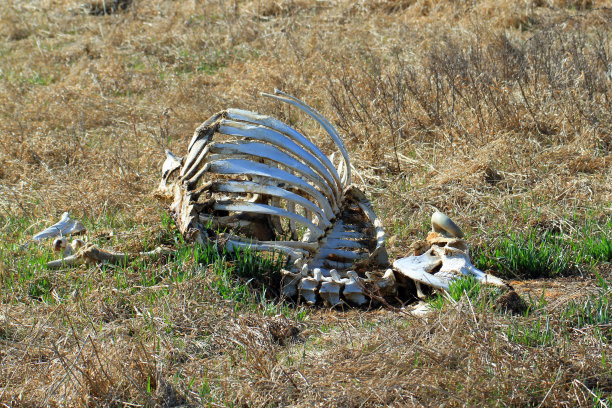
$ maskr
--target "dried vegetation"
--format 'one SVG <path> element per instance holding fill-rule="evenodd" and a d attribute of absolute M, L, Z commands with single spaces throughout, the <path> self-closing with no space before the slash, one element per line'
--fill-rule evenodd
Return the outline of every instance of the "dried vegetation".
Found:
<path fill-rule="evenodd" d="M 271 406 L 610 406 L 611 399 L 610 255 L 594 258 L 597 264 L 564 268 L 582 275 L 551 282 L 514 283 L 520 294 L 532 296 L 530 315 L 507 316 L 465 298 L 422 320 L 394 310 L 327 311 L 270 303 L 243 278 L 179 241 L 151 193 L 157 184 L 165 147 L 182 153 L 195 126 L 215 112 L 231 106 L 274 115 L 314 136 L 321 131 L 295 111 L 259 97 L 258 92 L 278 88 L 304 99 L 332 121 L 343 134 L 355 164 L 355 180 L 370 194 L 390 236 L 390 255 L 401 256 L 413 240 L 421 238 L 433 207 L 449 213 L 466 230 L 484 265 L 496 266 L 493 248 L 506 248 L 513 237 L 547 236 L 545 241 L 574 245 L 586 236 L 601 236 L 609 255 L 612 183 L 612 10 L 605 1 L 340 1 L 291 0 L 215 1 L 134 1 L 8 0 L 0 4 L 0 234 L 5 240 L 0 249 L 0 406 Z M 86 223 L 93 241 L 117 249 L 144 250 L 158 244 L 172 245 L 183 251 L 175 257 L 118 267 L 47 271 L 41 267 L 49 250 L 18 246 L 30 233 L 54 222 L 64 210 Z M 608 286 L 592 278 L 597 270 Z M 494 270 L 509 277 L 512 271 Z"/>

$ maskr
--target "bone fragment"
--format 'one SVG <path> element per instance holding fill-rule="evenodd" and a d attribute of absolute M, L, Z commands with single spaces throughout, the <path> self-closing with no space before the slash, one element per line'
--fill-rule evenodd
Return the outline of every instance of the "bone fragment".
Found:
<path fill-rule="evenodd" d="M 49 227 L 33 236 L 32 239 L 34 241 L 40 241 L 47 238 L 51 238 L 59 236 L 64 236 L 78 234 L 85 232 L 85 227 L 80 221 L 76 221 L 71 219 L 68 212 L 64 212 L 59 222 Z"/>
<path fill-rule="evenodd" d="M 394 273 L 392 269 L 387 269 L 384 274 L 380 279 L 375 282 L 380 292 L 380 295 L 384 297 L 397 295 L 397 284 Z"/>
<path fill-rule="evenodd" d="M 348 278 L 342 279 L 341 282 L 344 283 L 344 288 L 342 292 L 343 297 L 348 301 L 353 304 L 360 306 L 368 302 L 368 301 L 363 292 L 363 288 L 359 280 L 360 279 L 356 271 L 347 271 Z"/>
<path fill-rule="evenodd" d="M 105 251 L 92 244 L 86 244 L 75 254 L 59 260 L 48 262 L 47 267 L 51 269 L 55 269 L 64 266 L 70 266 L 79 265 L 83 263 L 94 264 L 104 263 L 117 264 L 125 263 L 136 258 L 153 258 L 163 253 L 170 253 L 169 250 L 159 247 L 154 250 L 147 252 L 142 252 L 134 254 L 113 252 Z"/>
<path fill-rule="evenodd" d="M 62 237 L 63 238 L 57 238 L 53 241 L 52 246 L 53 252 L 60 253 L 63 258 L 68 257 L 76 253 L 85 243 L 79 239 L 75 239 L 69 244 L 67 239 Z"/>
<path fill-rule="evenodd" d="M 441 234 L 446 237 L 457 238 L 462 238 L 464 234 L 460 228 L 446 215 L 439 211 L 437 211 L 432 214 L 431 220 L 433 231 Z"/>

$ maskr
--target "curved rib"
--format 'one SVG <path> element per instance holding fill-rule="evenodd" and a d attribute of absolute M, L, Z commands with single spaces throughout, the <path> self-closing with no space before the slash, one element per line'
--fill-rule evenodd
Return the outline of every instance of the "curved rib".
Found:
<path fill-rule="evenodd" d="M 287 103 L 294 105 L 306 113 L 318 122 L 330 136 L 342 154 L 345 162 L 347 174 L 345 179 L 342 180 L 345 187 L 351 183 L 351 176 L 350 159 L 344 143 L 334 127 L 329 122 L 329 121 L 315 110 L 298 99 L 275 88 L 275 95 L 265 93 L 261 93 L 262 96 L 266 96 Z"/>
<path fill-rule="evenodd" d="M 216 120 L 225 115 L 225 112 L 220 112 L 215 114 L 208 119 L 199 126 L 196 129 L 188 146 L 188 152 L 190 152 L 195 142 L 201 138 L 208 138 L 206 134 L 202 135 L 202 132 L 205 132 L 210 126 L 214 124 Z"/>
<path fill-rule="evenodd" d="M 210 152 L 218 154 L 233 154 L 246 155 L 270 160 L 285 166 L 312 182 L 330 201 L 335 213 L 338 208 L 336 201 L 336 197 L 326 181 L 309 167 L 296 159 L 273 146 L 267 144 L 254 142 L 248 143 L 215 143 L 210 146 Z"/>
<path fill-rule="evenodd" d="M 234 247 L 245 248 L 249 248 L 256 251 L 279 251 L 284 253 L 290 256 L 293 260 L 298 259 L 304 257 L 307 253 L 307 251 L 303 250 L 280 245 L 263 244 L 256 241 L 254 242 L 245 242 L 233 240 L 229 239 L 225 244 L 227 249 L 231 251 Z"/>
<path fill-rule="evenodd" d="M 235 235 L 227 233 L 222 233 L 218 235 L 221 238 L 225 238 L 233 240 L 239 242 L 260 244 L 269 245 L 272 247 L 275 246 L 285 247 L 293 249 L 306 251 L 311 252 L 318 250 L 319 245 L 315 242 L 291 241 L 262 241 L 245 238 Z"/>
<path fill-rule="evenodd" d="M 241 193 L 264 194 L 281 198 L 291 202 L 293 202 L 316 213 L 320 221 L 322 228 L 327 228 L 331 223 L 328 218 L 324 215 L 323 211 L 313 203 L 300 195 L 293 193 L 279 187 L 273 186 L 268 186 L 248 181 L 237 181 L 230 180 L 226 181 L 213 181 L 208 189 L 217 192 Z"/>
<path fill-rule="evenodd" d="M 284 217 L 295 221 L 305 226 L 315 235 L 313 240 L 318 238 L 324 234 L 324 231 L 318 227 L 309 220 L 304 217 L 282 209 L 263 204 L 244 202 L 227 201 L 225 202 L 218 202 L 213 205 L 214 210 L 220 210 L 242 212 L 247 212 L 272 215 Z"/>
<path fill-rule="evenodd" d="M 294 129 L 277 119 L 264 115 L 260 115 L 253 112 L 236 109 L 229 109 L 227 112 L 227 119 L 246 122 L 264 126 L 278 132 L 294 141 L 302 146 L 317 158 L 327 169 L 334 179 L 336 188 L 335 189 L 338 193 L 339 201 L 343 186 L 336 168 L 327 156 L 312 142 Z"/>
<path fill-rule="evenodd" d="M 243 137 L 264 141 L 288 151 L 298 157 L 302 159 L 322 176 L 330 187 L 334 188 L 338 203 L 340 200 L 340 194 L 338 189 L 334 185 L 333 175 L 311 154 L 292 140 L 281 134 L 271 129 L 265 127 L 227 120 L 223 120 L 217 130 L 221 134 Z"/>
<path fill-rule="evenodd" d="M 190 185 L 195 184 L 202 174 L 207 171 L 220 174 L 235 174 L 261 176 L 276 180 L 280 185 L 285 184 L 289 184 L 303 191 L 315 199 L 319 204 L 328 219 L 332 219 L 335 216 L 329 203 L 324 196 L 309 184 L 298 177 L 285 171 L 269 165 L 241 159 L 228 159 L 208 162 L 188 183 Z"/>

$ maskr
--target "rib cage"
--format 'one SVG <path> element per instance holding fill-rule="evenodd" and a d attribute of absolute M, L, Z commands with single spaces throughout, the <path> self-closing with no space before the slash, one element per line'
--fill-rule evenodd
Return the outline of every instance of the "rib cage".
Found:
<path fill-rule="evenodd" d="M 351 184 L 351 166 L 347 151 L 339 135 L 330 123 L 313 109 L 290 95 L 275 90 L 276 95 L 263 95 L 294 105 L 318 122 L 332 139 L 339 154 L 339 161 L 327 156 L 311 140 L 277 119 L 244 110 L 230 109 L 217 113 L 196 129 L 185 158 L 178 158 L 168 151 L 159 190 L 174 198 L 171 208 L 180 230 L 185 236 L 202 242 L 208 240 L 208 230 L 220 231 L 216 238 L 224 241 L 227 249 L 249 246 L 255 250 L 283 252 L 289 256 L 291 267 L 285 273 L 284 294 L 295 295 L 297 287 L 309 303 L 316 302 L 316 294 L 305 289 L 308 280 L 316 279 L 315 289 L 330 282 L 346 292 L 350 284 L 357 285 L 366 277 L 351 270 L 358 264 L 372 263 L 387 264 L 382 227 L 365 195 Z M 339 298 L 326 301 L 333 304 L 341 302 Z"/>

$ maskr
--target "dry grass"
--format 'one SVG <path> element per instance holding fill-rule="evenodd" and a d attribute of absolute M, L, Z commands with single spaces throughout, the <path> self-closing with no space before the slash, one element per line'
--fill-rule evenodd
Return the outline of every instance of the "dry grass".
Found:
<path fill-rule="evenodd" d="M 447 212 L 466 229 L 472 244 L 493 243 L 502 231 L 543 231 L 561 223 L 571 231 L 587 221 L 607 225 L 612 213 L 612 11 L 606 1 L 322 1 L 306 0 L 89 2 L 66 0 L 8 1 L 0 4 L 0 232 L 9 242 L 18 241 L 66 211 L 87 222 L 91 234 L 123 233 L 105 244 L 138 250 L 152 243 L 173 243 L 159 218 L 163 207 L 152 198 L 166 147 L 181 155 L 194 128 L 214 112 L 232 106 L 272 114 L 315 136 L 321 131 L 294 111 L 257 95 L 277 87 L 304 99 L 338 126 L 354 158 L 355 180 L 372 198 L 391 238 L 392 257 L 400 256 L 414 239 L 421 238 L 433 206 Z M 596 406 L 611 395 L 610 346 L 590 328 L 567 328 L 559 311 L 577 292 L 560 290 L 560 305 L 527 317 L 509 317 L 460 303 L 425 321 L 387 310 L 334 312 L 273 307 L 221 298 L 209 270 L 178 282 L 173 275 L 197 266 L 172 260 L 111 270 L 90 268 L 51 272 L 13 260 L 28 257 L 28 250 L 6 244 L 0 256 L 0 404 L 7 406 L 235 405 L 364 406 Z M 531 347 L 509 339 L 509 327 L 527 327 L 545 315 L 549 317 L 555 342 Z M 303 332 L 286 340 L 273 333 L 294 333 L 293 325 Z M 17 283 L 6 284 L 25 270 L 30 276 Z M 37 296 L 37 285 L 43 285 L 50 296 Z M 595 286 L 587 271 L 583 287 Z M 289 321 L 268 317 L 282 311 Z M 598 267 L 609 278 L 609 263 Z"/>

